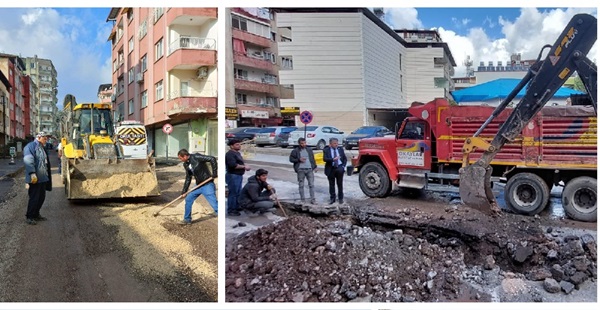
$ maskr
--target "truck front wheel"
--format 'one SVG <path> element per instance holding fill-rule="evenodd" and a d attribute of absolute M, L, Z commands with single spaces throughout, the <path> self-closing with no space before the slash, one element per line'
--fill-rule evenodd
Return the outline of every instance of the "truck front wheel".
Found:
<path fill-rule="evenodd" d="M 375 198 L 382 198 L 387 196 L 391 191 L 391 181 L 388 174 L 386 169 L 380 163 L 374 162 L 370 162 L 365 165 L 360 171 L 359 176 L 359 183 L 360 187 L 364 194 L 370 197 Z"/>
<path fill-rule="evenodd" d="M 506 202 L 509 208 L 520 214 L 533 215 L 540 213 L 545 208 L 548 203 L 550 194 L 546 182 L 540 177 L 532 173 L 527 173 L 523 172 L 515 175 L 509 179 L 506 185 L 504 194 Z"/>
<path fill-rule="evenodd" d="M 566 214 L 571 218 L 579 221 L 592 222 L 597 222 L 597 180 L 591 177 L 584 177 L 575 178 L 568 182 L 562 192 L 562 204 Z"/>

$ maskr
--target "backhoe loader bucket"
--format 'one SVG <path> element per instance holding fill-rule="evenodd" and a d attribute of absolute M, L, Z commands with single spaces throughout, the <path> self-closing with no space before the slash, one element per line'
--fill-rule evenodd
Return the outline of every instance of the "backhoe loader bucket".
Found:
<path fill-rule="evenodd" d="M 486 213 L 490 213 L 490 211 L 497 213 L 500 211 L 491 188 L 491 177 L 492 169 L 491 167 L 485 168 L 476 164 L 471 164 L 464 167 L 459 170 L 460 178 L 460 182 L 459 191 L 462 201 L 467 205 Z"/>
<path fill-rule="evenodd" d="M 156 175 L 154 158 L 144 159 L 68 159 L 67 166 L 62 168 L 69 172 L 65 174 L 65 190 L 68 199 L 86 199 L 109 198 L 140 197 L 158 196 L 160 193 L 158 182 Z"/>

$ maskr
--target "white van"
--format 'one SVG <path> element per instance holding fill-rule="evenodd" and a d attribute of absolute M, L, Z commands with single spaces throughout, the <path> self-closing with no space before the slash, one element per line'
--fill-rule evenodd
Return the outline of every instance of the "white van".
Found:
<path fill-rule="evenodd" d="M 124 158 L 146 158 L 148 154 L 147 136 L 145 127 L 141 122 L 137 121 L 128 120 L 117 123 L 115 130 L 116 138 L 120 146 Z"/>

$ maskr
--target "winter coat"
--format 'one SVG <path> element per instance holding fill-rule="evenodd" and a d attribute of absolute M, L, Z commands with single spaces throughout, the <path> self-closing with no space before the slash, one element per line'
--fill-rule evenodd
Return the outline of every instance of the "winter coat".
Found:
<path fill-rule="evenodd" d="M 46 190 L 50 192 L 52 188 L 51 175 L 51 166 L 47 151 L 41 144 L 39 141 L 35 140 L 25 145 L 23 152 L 24 155 L 23 160 L 25 167 L 25 183 L 31 183 L 31 174 L 35 173 L 39 183 L 46 183 Z"/>
<path fill-rule="evenodd" d="M 183 188 L 182 194 L 188 191 L 193 175 L 196 181 L 196 186 L 211 177 L 213 178 L 217 178 L 217 161 L 215 157 L 207 155 L 197 154 L 190 154 L 189 159 L 182 164 L 186 172 L 186 177 Z M 212 167 L 209 170 L 208 164 Z"/>

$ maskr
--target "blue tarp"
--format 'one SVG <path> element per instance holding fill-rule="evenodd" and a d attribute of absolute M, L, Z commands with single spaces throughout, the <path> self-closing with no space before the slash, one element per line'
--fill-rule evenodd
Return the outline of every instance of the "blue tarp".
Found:
<path fill-rule="evenodd" d="M 521 80 L 521 79 L 502 78 L 463 89 L 451 92 L 454 99 L 457 103 L 464 102 L 471 102 L 486 101 L 496 99 L 503 99 L 507 97 L 510 92 L 514 89 Z M 583 94 L 582 92 L 565 87 L 561 87 L 554 95 L 553 97 L 566 98 L 573 94 Z M 526 86 L 517 94 L 516 98 L 520 98 L 524 96 L 527 86 Z"/>

